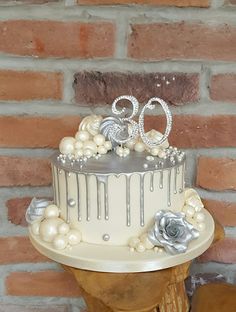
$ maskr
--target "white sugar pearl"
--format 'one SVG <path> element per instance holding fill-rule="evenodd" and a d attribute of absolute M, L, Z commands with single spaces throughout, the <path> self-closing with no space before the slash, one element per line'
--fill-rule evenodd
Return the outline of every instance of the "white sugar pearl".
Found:
<path fill-rule="evenodd" d="M 73 153 L 74 149 L 74 145 L 76 141 L 73 137 L 66 137 L 62 139 L 59 145 L 59 149 L 61 153 L 66 155 L 71 154 Z"/>
<path fill-rule="evenodd" d="M 53 243 L 54 248 L 58 250 L 62 250 L 65 249 L 68 244 L 68 240 L 67 237 L 61 234 L 58 235 L 54 238 Z"/>
<path fill-rule="evenodd" d="M 127 147 L 131 150 L 133 150 L 136 143 L 136 139 L 135 141 L 134 139 L 129 141 L 124 145 Z"/>
<path fill-rule="evenodd" d="M 197 227 L 199 231 L 204 231 L 206 228 L 206 224 L 203 222 L 199 223 L 198 223 Z"/>
<path fill-rule="evenodd" d="M 146 248 L 145 247 L 143 243 L 138 243 L 136 246 L 136 251 L 142 253 L 140 252 L 144 252 Z"/>
<path fill-rule="evenodd" d="M 53 204 L 49 205 L 45 208 L 44 215 L 45 218 L 57 218 L 59 215 L 59 210 L 57 206 Z"/>
<path fill-rule="evenodd" d="M 84 156 L 89 157 L 89 158 L 92 157 L 93 153 L 94 154 L 92 150 L 90 149 L 85 149 L 84 152 Z"/>
<path fill-rule="evenodd" d="M 75 149 L 82 149 L 83 147 L 83 142 L 81 141 L 76 141 L 74 145 Z"/>
<path fill-rule="evenodd" d="M 205 214 L 201 212 L 196 213 L 194 216 L 194 220 L 195 218 L 196 222 L 200 223 L 204 221 L 205 219 Z"/>
<path fill-rule="evenodd" d="M 68 241 L 70 245 L 76 245 L 80 243 L 81 241 L 81 233 L 77 230 L 73 229 L 69 231 L 67 235 Z"/>
<path fill-rule="evenodd" d="M 35 235 L 39 235 L 40 222 L 36 221 L 31 225 L 32 234 L 33 233 Z"/>
<path fill-rule="evenodd" d="M 84 154 L 83 149 L 75 149 L 75 150 L 74 154 L 76 158 L 82 157 Z"/>
<path fill-rule="evenodd" d="M 155 253 L 159 252 L 160 249 L 156 246 L 153 248 L 154 252 L 157 252 Z"/>
<path fill-rule="evenodd" d="M 112 148 L 112 143 L 109 141 L 105 141 L 104 146 L 107 150 L 111 150 Z"/>
<path fill-rule="evenodd" d="M 116 147 L 116 152 L 118 153 L 122 153 L 123 155 L 123 148 L 121 146 L 117 146 L 119 147 Z"/>
<path fill-rule="evenodd" d="M 124 157 L 128 156 L 130 154 L 130 150 L 128 148 L 124 148 L 123 151 Z"/>
<path fill-rule="evenodd" d="M 137 152 L 144 152 L 145 150 L 145 144 L 141 142 L 137 142 L 134 147 L 134 150 Z"/>
<path fill-rule="evenodd" d="M 154 147 L 152 148 L 151 148 L 150 152 L 152 156 L 157 156 L 160 150 L 158 147 Z"/>
<path fill-rule="evenodd" d="M 163 253 L 164 251 L 164 249 L 163 248 L 159 248 L 158 252 L 159 250 L 159 253 Z"/>
<path fill-rule="evenodd" d="M 85 141 L 84 144 L 83 148 L 85 149 L 83 150 L 90 149 L 92 152 L 92 154 L 97 153 L 97 147 L 95 143 L 96 142 L 90 141 Z"/>
<path fill-rule="evenodd" d="M 93 139 L 95 143 L 99 146 L 104 145 L 105 141 L 105 137 L 101 134 L 96 134 L 98 135 L 95 135 Z"/>
<path fill-rule="evenodd" d="M 99 146 L 98 149 L 97 148 L 99 154 L 103 155 L 107 153 L 107 149 L 103 146 Z"/>
<path fill-rule="evenodd" d="M 159 150 L 158 155 L 160 158 L 165 158 L 166 154 L 164 150 Z"/>
<path fill-rule="evenodd" d="M 132 247 L 130 247 L 129 250 L 130 252 L 134 252 L 136 250 Z"/>
<path fill-rule="evenodd" d="M 41 222 L 39 230 L 40 236 L 43 241 L 48 242 L 52 242 L 57 234 L 58 234 L 58 227 L 62 222 L 63 224 L 63 220 L 59 218 L 49 218 L 51 219 L 46 219 Z"/>
<path fill-rule="evenodd" d="M 81 130 L 77 132 L 75 136 L 76 140 L 79 140 L 84 142 L 89 140 L 90 134 L 89 136 L 89 132 Z"/>
<path fill-rule="evenodd" d="M 148 250 L 153 248 L 154 246 L 150 241 L 148 238 L 147 234 L 143 234 L 140 238 L 141 241 L 144 245 L 147 250 L 148 248 Z"/>
<path fill-rule="evenodd" d="M 137 237 L 132 237 L 132 239 L 131 237 L 128 243 L 128 244 L 130 247 L 134 247 L 134 249 L 139 242 L 140 244 L 140 239 Z"/>
<path fill-rule="evenodd" d="M 195 213 L 195 209 L 193 207 L 189 206 L 186 211 L 186 215 L 190 217 L 193 217 Z"/>
<path fill-rule="evenodd" d="M 149 161 L 154 161 L 154 157 L 149 155 L 147 157 L 146 155 L 146 160 Z"/>
<path fill-rule="evenodd" d="M 69 232 L 70 228 L 69 224 L 68 224 L 64 222 L 65 223 L 60 224 L 58 227 L 58 233 L 61 234 L 65 235 L 66 234 Z"/>

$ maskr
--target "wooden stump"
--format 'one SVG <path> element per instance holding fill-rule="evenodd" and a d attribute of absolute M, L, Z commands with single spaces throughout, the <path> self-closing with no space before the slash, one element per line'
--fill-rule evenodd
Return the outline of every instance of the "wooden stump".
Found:
<path fill-rule="evenodd" d="M 185 289 L 184 281 L 189 274 L 189 267 L 192 262 L 190 262 L 170 268 L 162 270 L 150 272 L 130 273 L 112 273 L 89 271 L 74 268 L 66 266 L 63 267 L 72 273 L 75 277 L 81 289 L 84 298 L 87 304 L 89 312 L 189 312 L 189 304 Z M 222 226 L 215 220 L 215 236 L 214 243 L 224 238 L 224 232 Z"/>

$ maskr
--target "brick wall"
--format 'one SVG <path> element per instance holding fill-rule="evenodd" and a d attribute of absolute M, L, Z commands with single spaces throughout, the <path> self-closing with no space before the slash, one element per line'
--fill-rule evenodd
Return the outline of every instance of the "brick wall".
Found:
<path fill-rule="evenodd" d="M 73 134 L 81 117 L 92 112 L 102 114 L 108 112 L 110 104 L 116 95 L 132 93 L 143 103 L 151 96 L 158 95 L 169 101 L 174 117 L 174 126 L 171 136 L 171 143 L 186 150 L 188 157 L 187 184 L 197 188 L 209 209 L 225 227 L 227 238 L 207 252 L 192 267 L 192 285 L 198 284 L 200 280 L 225 280 L 236 283 L 236 70 L 236 0 L 72 0 L 0 0 L 0 202 L 1 206 L 0 213 L 1 222 L 0 231 L 0 311 L 81 312 L 86 310 L 74 280 L 57 265 L 37 253 L 28 240 L 24 216 L 25 210 L 32 196 L 51 197 L 51 175 L 47 158 L 57 146 L 61 137 Z M 152 115 L 146 120 L 150 128 L 155 122 Z M 161 127 L 163 123 L 163 116 L 157 116 Z"/>

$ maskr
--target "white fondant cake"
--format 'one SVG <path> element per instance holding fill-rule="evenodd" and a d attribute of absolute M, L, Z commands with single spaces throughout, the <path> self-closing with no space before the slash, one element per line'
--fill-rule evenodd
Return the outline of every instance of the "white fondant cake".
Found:
<path fill-rule="evenodd" d="M 188 246 L 191 240 L 198 238 L 200 231 L 204 230 L 204 214 L 201 210 L 203 206 L 198 194 L 192 189 L 185 190 L 184 182 L 185 164 L 185 157 L 184 153 L 169 145 L 167 138 L 171 129 L 172 117 L 166 104 L 162 99 L 154 98 L 145 105 L 140 114 L 138 122 L 134 119 L 138 112 L 138 102 L 134 97 L 124 96 L 116 99 L 112 106 L 114 117 L 88 116 L 83 119 L 75 136 L 63 138 L 59 147 L 60 151 L 51 157 L 54 196 L 53 203 L 34 199 L 27 212 L 27 219 L 31 226 L 31 231 L 43 241 L 51 243 L 53 247 L 58 250 L 77 244 L 81 241 L 91 244 L 119 246 L 129 246 L 130 250 L 141 252 L 150 249 L 157 251 L 164 248 L 166 252 L 173 254 L 186 252 Z M 162 106 L 166 114 L 167 126 L 164 135 L 154 130 L 144 133 L 144 114 L 146 109 L 154 110 L 156 101 Z M 126 109 L 118 110 L 117 103 L 123 99 L 129 100 L 133 106 L 133 111 L 129 117 L 125 116 Z"/>

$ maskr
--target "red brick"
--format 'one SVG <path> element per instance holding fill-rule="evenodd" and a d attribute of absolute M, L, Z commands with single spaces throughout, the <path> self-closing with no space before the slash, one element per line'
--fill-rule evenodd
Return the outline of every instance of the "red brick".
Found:
<path fill-rule="evenodd" d="M 215 115 L 211 116 L 189 115 L 173 115 L 173 128 L 169 140 L 171 144 L 182 148 L 195 148 L 202 147 L 206 148 L 219 147 L 231 147 L 236 146 L 236 116 L 230 115 Z M 162 116 L 150 116 L 145 118 L 147 126 L 147 130 L 152 128 L 156 128 L 162 131 L 164 130 L 165 120 Z"/>
<path fill-rule="evenodd" d="M 199 261 L 202 262 L 208 262 L 213 261 L 217 262 L 230 263 L 236 263 L 236 239 L 234 238 L 225 238 L 225 239 L 217 243 L 208 249 L 203 255 L 199 257 Z"/>
<path fill-rule="evenodd" d="M 0 156 L 0 186 L 25 186 L 29 185 L 32 186 L 36 186 L 51 185 L 51 173 L 49 160 L 45 159 L 37 158 L 33 158 L 4 156 Z"/>
<path fill-rule="evenodd" d="M 30 4 L 48 4 L 62 1 L 60 0 L 0 0 L 0 5 L 8 5 L 6 6 L 13 5 Z"/>
<path fill-rule="evenodd" d="M 91 5 L 108 5 L 125 4 L 129 4 L 148 5 L 157 5 L 166 6 L 187 7 L 208 7 L 209 5 L 209 0 L 77 0 L 78 4 Z"/>
<path fill-rule="evenodd" d="M 199 97 L 199 74 L 175 73 L 135 73 L 103 72 L 80 72 L 75 75 L 74 87 L 75 91 L 75 98 L 78 103 L 82 105 L 88 105 L 111 104 L 115 98 L 123 94 L 130 94 L 135 96 L 141 103 L 145 103 L 152 97 L 157 96 L 167 100 L 172 104 L 176 105 L 180 105 L 185 103 L 198 101 Z M 173 76 L 175 80 L 173 82 Z M 157 85 L 162 85 L 158 87 Z"/>
<path fill-rule="evenodd" d="M 28 237 L 0 237 L 0 250 L 5 251 L 0 253 L 0 264 L 24 263 L 28 263 L 35 262 L 33 263 L 41 262 L 45 262 L 52 261 L 50 260 L 39 253 L 36 250 L 31 243 Z"/>
<path fill-rule="evenodd" d="M 212 99 L 218 101 L 225 101 L 232 102 L 236 103 L 236 87 L 235 89 L 236 81 L 236 74 L 218 74 L 220 75 L 216 75 L 211 78 L 210 89 L 210 94 Z"/>
<path fill-rule="evenodd" d="M 236 190 L 236 159 L 222 158 L 200 157 L 198 161 L 197 184 L 197 186 L 201 187 L 205 189 L 213 190 L 217 191 L 232 190 Z"/>
<path fill-rule="evenodd" d="M 62 84 L 63 78 L 62 74 L 58 73 L 46 72 L 18 71 L 2 70 L 0 73 L 0 100 L 14 100 L 18 101 L 33 100 L 57 99 L 61 99 L 62 95 Z"/>
<path fill-rule="evenodd" d="M 18 305 L 10 304 L 5 304 L 1 303 L 0 308 L 0 312 L 68 312 L 69 310 L 67 306 L 55 305 L 47 304 L 47 306 L 41 305 L 33 305 L 31 304 L 26 306 L 17 304 Z"/>
<path fill-rule="evenodd" d="M 26 223 L 25 216 L 26 210 L 28 207 L 32 199 L 32 197 L 24 197 L 22 198 L 14 198 L 10 199 L 6 202 L 6 206 L 8 210 L 8 220 L 12 223 L 16 225 L 27 226 L 27 221 Z"/>
<path fill-rule="evenodd" d="M 50 118 L 46 117 L 18 116 L 0 116 L 0 146 L 3 147 L 48 147 L 57 148 L 61 139 L 65 136 L 74 136 L 80 122 L 80 118 L 76 116 L 70 116 L 54 117 Z"/>
<path fill-rule="evenodd" d="M 236 0 L 227 0 L 229 1 L 225 0 L 227 1 L 225 2 L 233 5 L 236 5 Z"/>
<path fill-rule="evenodd" d="M 0 116 L 0 147 L 50 147 L 57 148 L 61 139 L 65 136 L 74 136 L 78 128 L 80 118 L 76 116 L 51 117 L 45 117 Z M 189 115 L 173 115 L 173 128 L 170 137 L 171 144 L 184 148 L 213 147 L 236 147 L 236 116 L 232 115 L 215 115 L 211 116 Z M 165 123 L 163 116 L 146 116 L 145 121 L 147 130 L 152 128 L 156 128 L 163 131 Z"/>
<path fill-rule="evenodd" d="M 204 199 L 203 201 L 205 206 L 223 226 L 236 226 L 236 203 L 230 202 L 219 201 L 207 199 Z"/>
<path fill-rule="evenodd" d="M 87 23 L 54 21 L 18 20 L 0 21 L 0 52 L 18 55 L 40 57 L 84 58 L 109 57 L 113 56 L 114 52 L 115 28 L 113 24 L 108 22 L 101 22 Z"/>
<path fill-rule="evenodd" d="M 167 23 L 145 24 L 135 24 L 131 25 L 131 32 L 128 44 L 128 56 L 135 59 L 154 60 L 183 59 L 196 59 L 215 60 L 236 61 L 236 27 L 227 24 L 215 25 L 198 24 L 181 22 L 182 23 Z"/>
<path fill-rule="evenodd" d="M 78 297 L 81 295 L 80 290 L 76 281 L 72 274 L 66 272 L 46 271 L 40 272 L 14 272 L 10 273 L 5 282 L 6 286 L 6 291 L 8 295 L 19 296 L 32 296 L 65 297 Z"/>

